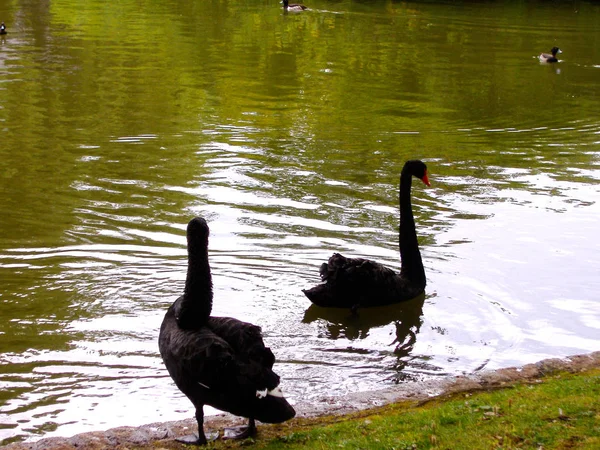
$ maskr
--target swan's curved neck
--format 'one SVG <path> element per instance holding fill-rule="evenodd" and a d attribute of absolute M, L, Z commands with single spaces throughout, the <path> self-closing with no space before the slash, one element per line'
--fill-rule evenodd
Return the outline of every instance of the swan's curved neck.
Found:
<path fill-rule="evenodd" d="M 399 198 L 400 220 L 399 245 L 401 261 L 401 276 L 405 277 L 415 284 L 424 288 L 426 283 L 425 273 L 419 249 L 414 219 L 412 209 L 411 197 L 412 175 L 404 168 L 400 178 Z"/>
<path fill-rule="evenodd" d="M 207 243 L 190 241 L 188 244 L 188 268 L 184 292 L 181 302 L 178 320 L 180 325 L 186 328 L 203 325 L 210 315 L 212 308 L 212 301 L 213 297 L 212 288 L 212 281 L 208 256 Z"/>

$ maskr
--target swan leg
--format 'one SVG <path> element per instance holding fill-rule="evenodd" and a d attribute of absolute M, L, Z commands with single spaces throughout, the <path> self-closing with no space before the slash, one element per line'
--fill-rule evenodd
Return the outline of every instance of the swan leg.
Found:
<path fill-rule="evenodd" d="M 195 416 L 197 421 L 198 427 L 198 435 L 190 435 L 181 437 L 176 439 L 176 441 L 186 444 L 191 445 L 206 445 L 208 441 L 212 441 L 218 439 L 220 433 L 216 432 L 208 433 L 208 438 L 204 431 L 204 421 L 203 406 L 201 406 L 196 408 L 196 412 Z"/>
<path fill-rule="evenodd" d="M 226 428 L 225 427 L 223 439 L 244 439 L 252 437 L 256 435 L 257 431 L 254 418 L 250 418 L 247 426 Z"/>

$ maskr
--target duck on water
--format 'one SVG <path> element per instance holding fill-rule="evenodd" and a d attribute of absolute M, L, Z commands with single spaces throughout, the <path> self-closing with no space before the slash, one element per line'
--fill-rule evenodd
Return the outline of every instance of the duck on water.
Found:
<path fill-rule="evenodd" d="M 188 268 L 184 293 L 168 309 L 161 326 L 159 338 L 159 350 L 169 373 L 177 386 L 193 404 L 198 425 L 198 436 L 189 436 L 177 440 L 190 444 L 203 445 L 207 443 L 204 427 L 203 405 L 207 405 L 249 419 L 247 427 L 228 430 L 231 434 L 225 434 L 226 438 L 246 438 L 256 434 L 255 420 L 267 423 L 281 423 L 294 417 L 296 412 L 283 396 L 279 388 L 280 378 L 273 370 L 275 359 L 270 349 L 264 345 L 260 327 L 232 318 L 211 316 L 213 295 L 211 274 L 208 258 L 209 227 L 204 219 L 197 217 L 190 221 L 187 228 Z M 209 435 L 210 439 L 218 438 L 218 433 Z"/>
<path fill-rule="evenodd" d="M 295 12 L 301 12 L 309 9 L 308 8 L 308 7 L 302 4 L 293 3 L 291 4 L 290 5 L 289 0 L 283 0 L 282 2 L 284 11 Z"/>
<path fill-rule="evenodd" d="M 426 164 L 418 160 L 412 160 L 405 163 L 401 172 L 399 190 L 400 227 L 399 232 L 399 242 L 401 269 L 399 273 L 377 262 L 360 258 L 347 258 L 336 252 L 320 268 L 320 275 L 323 283 L 302 292 L 315 304 L 322 307 L 335 307 L 355 309 L 359 308 L 381 306 L 412 299 L 423 293 L 426 285 L 426 278 L 419 248 L 411 202 L 412 176 L 421 180 L 430 187 Z"/>
<path fill-rule="evenodd" d="M 559 61 L 556 55 L 563 52 L 557 47 L 553 47 L 550 52 L 551 53 L 543 53 L 539 55 L 539 58 L 540 62 L 550 63 L 554 63 Z"/>

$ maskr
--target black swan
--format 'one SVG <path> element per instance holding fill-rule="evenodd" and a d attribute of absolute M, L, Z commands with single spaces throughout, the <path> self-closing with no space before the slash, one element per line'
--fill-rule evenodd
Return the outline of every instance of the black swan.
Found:
<path fill-rule="evenodd" d="M 550 54 L 546 53 L 539 54 L 539 58 L 541 62 L 545 62 L 550 63 L 558 62 L 558 60 L 556 57 L 557 53 L 562 53 L 562 51 L 557 47 L 553 47 Z"/>
<path fill-rule="evenodd" d="M 300 12 L 308 9 L 309 8 L 304 5 L 300 4 L 289 4 L 289 0 L 283 0 L 283 7 L 285 11 L 296 12 Z"/>
<path fill-rule="evenodd" d="M 198 436 L 188 436 L 177 440 L 190 444 L 203 445 L 207 443 L 203 425 L 203 406 L 208 405 L 249 419 L 248 426 L 230 438 L 244 438 L 256 434 L 255 419 L 267 423 L 279 423 L 293 418 L 296 412 L 283 396 L 279 387 L 279 377 L 272 369 L 275 359 L 271 350 L 264 345 L 260 327 L 228 317 L 211 317 L 213 295 L 211 274 L 208 258 L 208 243 L 209 229 L 205 219 L 197 217 L 189 222 L 187 229 L 188 269 L 184 292 L 168 309 L 161 326 L 159 338 L 159 350 L 169 373 L 179 389 L 190 399 L 196 410 L 195 416 L 198 424 Z"/>
<path fill-rule="evenodd" d="M 411 203 L 411 192 L 412 176 L 419 178 L 428 186 L 430 185 L 427 174 L 427 167 L 422 161 L 412 160 L 405 163 L 401 173 L 399 191 L 400 224 L 399 243 L 401 262 L 400 274 L 376 262 L 360 258 L 347 258 L 335 252 L 320 268 L 320 275 L 323 283 L 302 292 L 315 304 L 324 307 L 362 308 L 387 305 L 414 298 L 423 293 L 426 285 L 425 273 L 419 249 Z"/>

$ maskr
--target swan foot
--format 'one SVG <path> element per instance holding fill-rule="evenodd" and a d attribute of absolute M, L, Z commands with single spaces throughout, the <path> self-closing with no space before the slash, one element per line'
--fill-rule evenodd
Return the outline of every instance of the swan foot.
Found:
<path fill-rule="evenodd" d="M 254 419 L 249 419 L 249 422 L 247 426 L 224 428 L 224 434 L 223 439 L 236 439 L 234 440 L 244 439 L 252 437 L 256 435 L 257 431 Z"/>
<path fill-rule="evenodd" d="M 194 435 L 194 434 L 181 437 L 175 439 L 176 441 L 184 444 L 193 445 L 205 445 L 209 442 L 217 440 L 219 437 L 219 432 L 209 432 L 200 436 Z"/>

